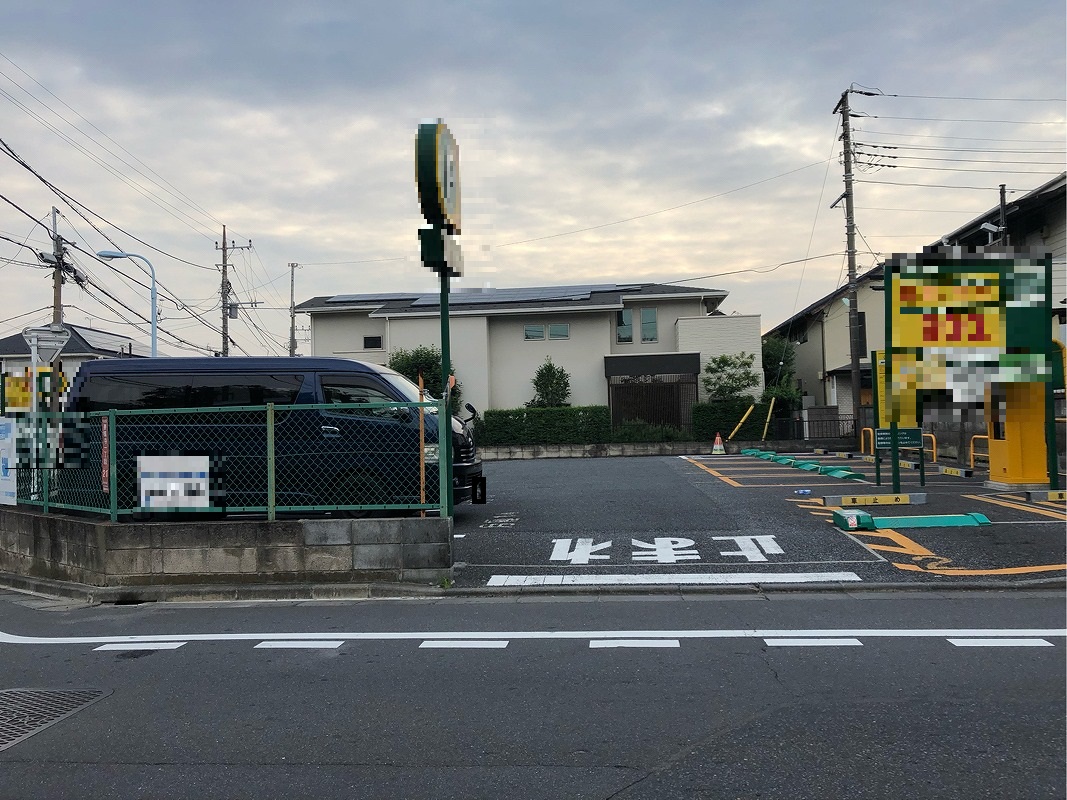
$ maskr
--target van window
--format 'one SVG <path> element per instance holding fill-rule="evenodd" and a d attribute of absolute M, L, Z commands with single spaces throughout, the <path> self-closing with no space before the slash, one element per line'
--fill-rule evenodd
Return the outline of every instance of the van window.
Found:
<path fill-rule="evenodd" d="M 303 381 L 303 375 L 177 374 L 142 375 L 94 375 L 87 380 L 78 399 L 77 411 L 133 410 L 230 406 L 258 406 L 268 404 L 293 405 Z"/>
<path fill-rule="evenodd" d="M 322 376 L 321 381 L 322 393 L 324 402 L 331 404 L 354 403 L 397 403 L 396 398 L 386 392 L 379 386 L 359 376 L 342 376 Z M 394 414 L 393 408 L 376 408 L 364 411 L 357 409 L 345 409 L 336 413 L 383 416 Z"/>

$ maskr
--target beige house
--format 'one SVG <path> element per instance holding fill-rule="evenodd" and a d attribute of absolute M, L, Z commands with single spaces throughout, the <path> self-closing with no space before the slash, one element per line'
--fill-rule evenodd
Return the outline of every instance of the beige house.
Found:
<path fill-rule="evenodd" d="M 1067 213 L 1065 209 L 1066 172 L 1057 178 L 1006 204 L 1006 230 L 995 234 L 990 229 L 999 227 L 1000 209 L 998 205 L 940 239 L 940 245 L 993 245 L 1006 233 L 1006 244 L 1016 248 L 1035 248 L 1047 250 L 1053 255 L 1052 303 L 1053 318 L 1050 322 L 1054 337 L 1063 342 L 1067 300 L 1065 260 L 1067 256 Z M 795 373 L 807 405 L 837 406 L 841 414 L 851 416 L 853 389 L 851 385 L 847 295 L 847 285 L 824 297 L 768 331 L 768 335 L 779 335 L 795 343 Z M 864 357 L 861 361 L 861 406 L 871 406 L 872 399 L 869 351 L 883 349 L 885 337 L 885 298 L 882 289 L 883 272 L 880 265 L 857 278 L 858 307 L 865 332 Z"/>
<path fill-rule="evenodd" d="M 698 377 L 709 357 L 742 351 L 756 354 L 757 372 L 761 353 L 759 316 L 725 316 L 718 309 L 728 292 L 721 290 L 643 283 L 452 291 L 449 301 L 451 357 L 466 400 L 480 409 L 519 408 L 533 398 L 532 377 L 547 357 L 571 374 L 571 405 L 612 405 L 619 408 L 625 391 L 611 388 L 645 382 L 691 386 L 677 395 L 679 407 L 696 401 L 702 390 Z M 311 354 L 386 363 L 391 351 L 426 345 L 440 346 L 439 295 L 435 294 L 375 294 L 317 297 L 298 305 L 296 310 L 311 316 Z"/>

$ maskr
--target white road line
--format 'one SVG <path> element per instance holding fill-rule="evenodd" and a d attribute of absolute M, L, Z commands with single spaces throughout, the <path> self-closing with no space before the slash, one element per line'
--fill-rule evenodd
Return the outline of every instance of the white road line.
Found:
<path fill-rule="evenodd" d="M 450 640 L 425 640 L 419 645 L 420 649 L 425 648 L 486 649 L 502 649 L 507 647 L 509 641 L 503 640 L 472 640 L 468 641 Z"/>
<path fill-rule="evenodd" d="M 167 642 L 155 641 L 145 641 L 143 642 L 115 643 L 103 644 L 93 649 L 100 651 L 118 651 L 141 650 L 174 650 L 187 643 L 184 641 L 171 641 Z"/>
<path fill-rule="evenodd" d="M 680 643 L 678 639 L 603 639 L 599 640 L 590 640 L 589 645 L 590 648 L 674 648 L 680 647 Z"/>
<path fill-rule="evenodd" d="M 702 585 L 836 582 L 856 582 L 862 580 L 855 572 L 843 572 L 735 573 L 604 574 L 536 575 L 492 575 L 486 585 L 491 587 L 496 586 L 587 585 Z"/>
<path fill-rule="evenodd" d="M 461 539 L 466 537 L 466 535 L 464 534 L 453 534 L 453 539 Z"/>
<path fill-rule="evenodd" d="M 309 640 L 291 641 L 264 641 L 255 645 L 253 649 L 330 649 L 337 648 L 346 643 L 342 640 Z"/>
<path fill-rule="evenodd" d="M 764 640 L 767 646 L 797 647 L 798 646 L 862 646 L 862 642 L 856 638 L 768 638 Z"/>
<path fill-rule="evenodd" d="M 432 631 L 351 631 L 267 633 L 261 632 L 237 633 L 197 633 L 150 635 L 42 637 L 17 635 L 0 631 L 0 644 L 17 645 L 156 645 L 167 644 L 177 647 L 189 642 L 286 641 L 424 641 L 429 639 L 455 641 L 522 640 L 661 639 L 708 639 L 855 638 L 865 640 L 874 638 L 1007 639 L 1067 639 L 1067 628 L 1025 628 L 1011 629 L 989 628 L 849 628 L 844 629 L 752 629 L 582 630 Z"/>
<path fill-rule="evenodd" d="M 1052 643 L 1040 638 L 948 638 L 949 642 L 958 647 L 1039 647 L 1054 646 Z"/>

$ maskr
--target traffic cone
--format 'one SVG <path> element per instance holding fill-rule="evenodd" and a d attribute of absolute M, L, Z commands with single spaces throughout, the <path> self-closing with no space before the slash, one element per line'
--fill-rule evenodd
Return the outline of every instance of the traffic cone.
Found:
<path fill-rule="evenodd" d="M 720 434 L 721 433 L 717 432 L 714 440 L 712 454 L 715 455 L 725 455 L 726 453 Z"/>

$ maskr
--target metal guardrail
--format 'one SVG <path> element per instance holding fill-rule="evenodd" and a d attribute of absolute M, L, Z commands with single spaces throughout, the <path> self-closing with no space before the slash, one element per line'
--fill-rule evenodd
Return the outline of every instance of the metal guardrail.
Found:
<path fill-rule="evenodd" d="M 451 434 L 451 419 L 440 403 L 363 403 L 92 412 L 87 414 L 13 413 L 16 423 L 16 502 L 49 510 L 68 510 L 104 513 L 113 521 L 125 515 L 195 512 L 266 513 L 271 520 L 280 512 L 356 512 L 384 510 L 438 511 L 445 506 L 451 486 L 436 442 Z M 436 441 L 426 442 L 425 426 L 437 427 Z"/>
<path fill-rule="evenodd" d="M 980 452 L 976 453 L 974 449 L 974 442 L 978 439 L 982 439 L 986 440 L 988 448 L 988 435 L 977 434 L 971 437 L 969 445 L 970 459 L 970 466 L 973 470 L 976 456 L 984 458 L 988 460 L 989 456 L 988 449 L 984 453 Z"/>

